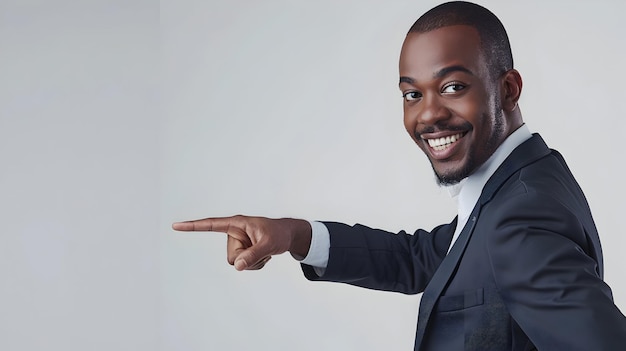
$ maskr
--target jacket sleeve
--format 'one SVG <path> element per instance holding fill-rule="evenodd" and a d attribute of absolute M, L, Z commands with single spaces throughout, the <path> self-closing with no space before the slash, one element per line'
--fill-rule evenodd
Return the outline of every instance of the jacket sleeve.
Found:
<path fill-rule="evenodd" d="M 497 205 L 496 215 L 490 217 L 486 229 L 493 233 L 486 244 L 497 287 L 512 317 L 539 350 L 621 350 L 626 344 L 626 319 L 613 302 L 611 290 L 602 278 L 601 257 L 596 257 L 600 249 L 600 243 L 593 223 L 587 223 L 575 214 L 581 212 L 554 198 L 538 192 L 527 192 Z"/>
<path fill-rule="evenodd" d="M 402 231 L 396 234 L 367 227 L 359 224 L 352 226 L 334 222 L 324 222 L 330 232 L 330 248 L 328 265 L 323 276 L 318 276 L 311 266 L 302 265 L 303 271 L 306 277 L 311 280 L 341 282 L 372 289 L 398 292 L 408 294 L 416 294 L 422 292 L 446 254 L 456 225 L 456 218 L 452 223 L 436 227 L 432 232 L 418 230 L 412 235 Z"/>

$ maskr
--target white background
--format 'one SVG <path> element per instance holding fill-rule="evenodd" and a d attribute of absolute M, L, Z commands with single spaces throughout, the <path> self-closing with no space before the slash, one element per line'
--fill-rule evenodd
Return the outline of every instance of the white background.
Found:
<path fill-rule="evenodd" d="M 412 348 L 419 297 L 378 292 L 337 284 L 307 282 L 289 254 L 276 257 L 260 272 L 237 272 L 225 262 L 225 235 L 217 233 L 175 233 L 169 228 L 173 221 L 241 213 L 277 217 L 286 216 L 362 223 L 392 231 L 426 229 L 453 219 L 454 203 L 434 182 L 429 163 L 404 132 L 397 69 L 398 54 L 405 33 L 419 15 L 439 3 L 432 1 L 160 1 L 0 1 L 0 350 L 42 350 L 407 350 Z M 603 242 L 607 282 L 612 286 L 617 306 L 626 311 L 626 282 L 622 273 L 626 240 L 620 223 L 626 191 L 621 183 L 624 155 L 620 146 L 626 118 L 625 27 L 621 18 L 626 6 L 613 0 L 573 3 L 569 1 L 493 1 L 479 2 L 498 14 L 510 34 L 515 62 L 525 81 L 520 107 L 531 130 L 540 132 L 551 147 L 561 150 L 588 197 Z"/>

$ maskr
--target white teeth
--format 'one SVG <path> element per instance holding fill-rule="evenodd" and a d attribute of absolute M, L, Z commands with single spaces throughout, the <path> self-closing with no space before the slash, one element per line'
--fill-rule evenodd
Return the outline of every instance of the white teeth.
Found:
<path fill-rule="evenodd" d="M 462 137 L 461 133 L 451 136 L 434 139 L 427 139 L 429 146 L 433 148 L 438 151 L 444 150 L 445 149 L 450 145 L 455 142 Z"/>

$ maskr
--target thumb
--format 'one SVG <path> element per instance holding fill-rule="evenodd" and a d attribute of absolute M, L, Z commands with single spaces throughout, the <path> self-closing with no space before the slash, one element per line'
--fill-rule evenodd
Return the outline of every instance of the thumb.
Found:
<path fill-rule="evenodd" d="M 234 266 L 236 270 L 241 271 L 253 266 L 260 260 L 263 256 L 258 253 L 258 249 L 254 246 L 246 249 L 241 252 L 235 260 Z"/>

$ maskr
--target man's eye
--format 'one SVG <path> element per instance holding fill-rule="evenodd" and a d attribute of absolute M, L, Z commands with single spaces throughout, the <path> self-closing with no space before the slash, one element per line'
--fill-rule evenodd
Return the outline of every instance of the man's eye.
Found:
<path fill-rule="evenodd" d="M 462 84 L 456 83 L 452 83 L 447 85 L 442 89 L 442 93 L 455 93 L 460 91 L 466 88 L 466 86 Z"/>
<path fill-rule="evenodd" d="M 403 99 L 404 97 L 405 101 L 414 101 L 419 99 L 422 97 L 421 93 L 417 92 L 407 92 L 403 94 Z"/>

